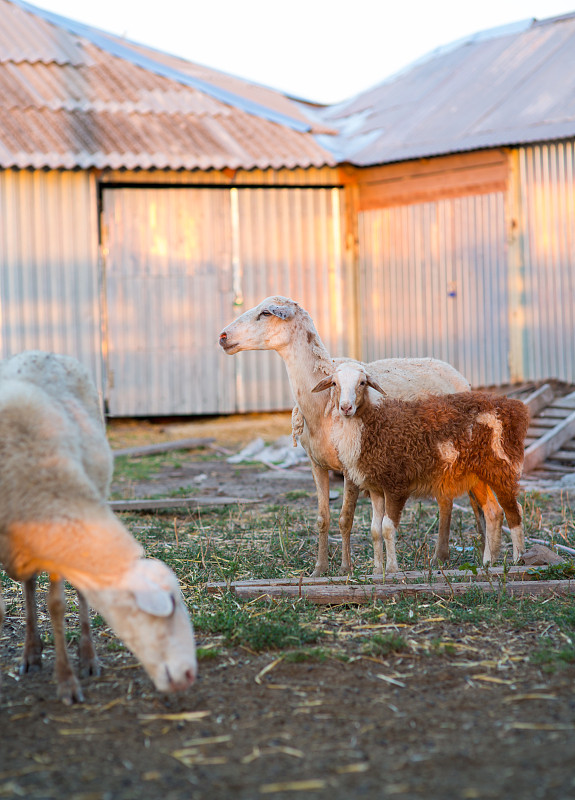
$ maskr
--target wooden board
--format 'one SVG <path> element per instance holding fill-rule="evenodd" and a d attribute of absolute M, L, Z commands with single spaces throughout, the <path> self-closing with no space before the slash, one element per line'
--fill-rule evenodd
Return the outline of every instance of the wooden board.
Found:
<path fill-rule="evenodd" d="M 413 584 L 366 584 L 336 583 L 319 585 L 302 582 L 300 584 L 292 585 L 245 586 L 234 584 L 211 591 L 224 592 L 227 588 L 237 596 L 246 599 L 273 599 L 282 598 L 297 599 L 302 598 L 317 604 L 362 604 L 393 597 L 426 596 L 451 597 L 463 594 L 473 587 L 489 593 L 502 591 L 502 584 L 498 581 L 470 581 L 454 583 L 445 582 Z M 508 581 L 505 585 L 505 592 L 512 596 L 531 595 L 575 594 L 575 580 L 525 581 Z"/>
<path fill-rule="evenodd" d="M 180 450 L 193 449 L 206 446 L 214 442 L 214 437 L 208 438 L 190 438 L 159 443 L 143 446 L 139 446 L 128 448 L 117 449 L 113 451 L 113 457 L 121 456 L 136 457 L 159 454 L 176 450 Z"/>
<path fill-rule="evenodd" d="M 538 414 L 554 400 L 554 394 L 553 390 L 549 384 L 544 384 L 525 398 L 523 402 L 528 406 L 531 416 L 534 417 Z"/>
<path fill-rule="evenodd" d="M 365 582 L 352 581 L 348 576 L 321 577 L 317 578 L 308 577 L 279 579 L 238 581 L 229 583 L 217 582 L 205 584 L 207 591 L 214 594 L 230 591 L 239 597 L 247 599 L 300 598 L 319 604 L 366 603 L 378 599 L 419 595 L 449 597 L 463 594 L 473 587 L 489 592 L 505 591 L 509 595 L 536 595 L 575 593 L 575 580 L 535 580 L 537 573 L 545 568 L 518 566 L 505 570 L 501 566 L 486 571 L 478 567 L 476 574 L 469 570 L 455 570 L 433 571 L 431 577 L 429 571 L 411 571 L 386 575 L 384 583 L 381 576 L 366 576 Z M 418 579 L 424 582 L 413 583 Z"/>
<path fill-rule="evenodd" d="M 208 497 L 194 497 L 159 499 L 152 500 L 142 499 L 115 501 L 108 503 L 113 511 L 147 511 L 166 510 L 180 508 L 186 508 L 190 510 L 195 510 L 201 507 L 213 507 L 238 504 L 239 505 L 254 504 L 260 502 L 258 499 L 250 499 L 235 497 L 220 496 Z"/>
<path fill-rule="evenodd" d="M 524 472 L 528 472 L 539 466 L 565 443 L 575 435 L 575 410 L 563 420 L 558 423 L 555 427 L 548 431 L 541 437 L 527 447 L 525 451 Z"/>

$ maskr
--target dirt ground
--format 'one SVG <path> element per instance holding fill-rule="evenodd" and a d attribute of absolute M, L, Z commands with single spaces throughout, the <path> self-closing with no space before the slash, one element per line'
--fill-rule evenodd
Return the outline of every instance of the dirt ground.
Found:
<path fill-rule="evenodd" d="M 17 675 L 24 625 L 20 606 L 9 608 L 0 640 L 2 683 L 0 699 L 0 798 L 31 798 L 47 800 L 150 800 L 288 798 L 375 798 L 392 796 L 444 800 L 448 798 L 575 798 L 575 664 L 548 673 L 528 659 L 543 631 L 537 624 L 530 630 L 491 630 L 484 623 L 442 624 L 441 635 L 453 642 L 454 657 L 421 648 L 380 658 L 361 656 L 343 662 L 334 658 L 318 663 L 286 663 L 278 653 L 255 654 L 244 648 L 229 648 L 210 659 L 201 660 L 198 682 L 185 695 L 159 696 L 134 658 L 124 652 L 100 651 L 104 667 L 103 677 L 82 681 L 87 702 L 67 708 L 57 701 L 51 675 L 53 650 L 47 645 L 43 671 L 26 677 Z M 285 495 L 297 489 L 310 491 L 293 502 L 315 506 L 310 470 L 278 471 L 205 458 L 181 465 L 156 481 L 114 488 L 128 495 L 168 492 L 199 480 L 202 493 L 264 498 L 281 504 Z M 289 416 L 275 415 L 270 419 L 211 421 L 150 426 L 119 424 L 111 427 L 110 437 L 116 447 L 178 437 L 215 435 L 217 448 L 234 451 L 260 433 L 271 439 L 289 431 Z M 413 626 L 387 626 L 421 643 L 436 635 L 437 611 L 430 607 L 430 617 Z M 210 645 L 206 637 L 198 636 L 198 646 Z"/>

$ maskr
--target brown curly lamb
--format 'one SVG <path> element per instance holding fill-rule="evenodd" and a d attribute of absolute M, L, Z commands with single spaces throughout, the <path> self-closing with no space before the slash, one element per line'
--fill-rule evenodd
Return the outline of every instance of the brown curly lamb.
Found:
<path fill-rule="evenodd" d="M 383 526 L 387 555 L 386 570 L 396 571 L 395 535 L 405 503 L 411 495 L 436 497 L 441 504 L 472 490 L 482 508 L 487 504 L 486 486 L 492 489 L 505 513 L 511 532 L 514 561 L 525 551 L 521 508 L 518 502 L 519 484 L 524 459 L 524 442 L 529 422 L 529 411 L 521 401 L 482 392 L 464 392 L 409 401 L 382 397 L 385 393 L 360 364 L 340 365 L 331 376 L 320 381 L 312 391 L 316 392 L 332 389 L 335 420 L 332 439 L 347 476 L 371 496 L 375 521 L 372 525 L 372 534 L 379 524 L 378 515 L 383 515 Z M 499 553 L 501 542 L 501 527 L 486 513 L 486 535 L 484 563 L 493 562 Z M 376 557 L 376 573 L 380 566 Z"/>

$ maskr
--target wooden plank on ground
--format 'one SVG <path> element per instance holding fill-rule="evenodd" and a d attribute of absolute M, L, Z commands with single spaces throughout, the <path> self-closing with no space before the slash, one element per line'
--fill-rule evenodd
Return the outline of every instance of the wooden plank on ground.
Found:
<path fill-rule="evenodd" d="M 536 435 L 541 435 L 558 424 L 558 420 L 554 418 L 540 416 L 531 421 L 528 429 L 529 435 L 534 435 L 537 431 Z"/>
<path fill-rule="evenodd" d="M 573 409 L 575 408 L 575 392 L 570 392 L 572 393 L 557 398 L 553 401 L 552 406 L 556 408 Z"/>
<path fill-rule="evenodd" d="M 463 580 L 476 581 L 528 580 L 536 578 L 537 572 L 546 568 L 529 566 L 494 567 L 486 570 L 478 566 L 475 573 L 470 569 L 450 569 L 426 571 L 415 570 L 387 573 L 385 577 L 385 585 L 406 584 L 420 580 L 433 583 L 444 583 L 454 578 L 456 583 Z M 261 589 L 265 590 L 268 587 L 293 586 L 360 585 L 382 584 L 382 575 L 366 575 L 362 582 L 344 575 L 312 577 L 304 576 L 295 578 L 257 579 L 242 580 L 233 582 L 233 587 Z M 206 584 L 207 592 L 216 592 L 227 588 L 228 584 L 224 582 L 215 582 Z"/>
<path fill-rule="evenodd" d="M 568 409 L 560 408 L 554 408 L 553 406 L 549 406 L 541 411 L 537 419 L 553 419 L 551 418 L 560 419 L 564 419 L 568 415 L 569 411 Z"/>
<path fill-rule="evenodd" d="M 176 450 L 181 450 L 194 449 L 206 446 L 216 441 L 213 437 L 205 437 L 203 438 L 190 438 L 159 443 L 149 445 L 118 449 L 113 450 L 114 457 L 121 456 L 136 457 L 159 454 Z"/>
<path fill-rule="evenodd" d="M 145 499 L 111 501 L 109 505 L 113 511 L 147 511 L 166 510 L 180 508 L 186 508 L 190 510 L 194 510 L 211 506 L 215 507 L 229 505 L 241 505 L 252 504 L 260 502 L 258 499 L 250 499 L 237 497 L 221 496 L 202 496 L 198 497 L 192 497 L 157 499 L 153 500 Z"/>
<path fill-rule="evenodd" d="M 535 442 L 527 447 L 525 451 L 524 468 L 524 473 L 531 471 L 540 465 L 556 451 L 560 449 L 563 444 L 575 435 L 575 411 L 571 413 L 561 422 Z"/>
<path fill-rule="evenodd" d="M 575 450 L 568 450 L 562 449 L 554 452 L 550 457 L 551 459 L 559 461 L 564 461 L 568 463 L 571 463 L 575 462 Z"/>
<path fill-rule="evenodd" d="M 238 586 L 230 583 L 229 588 L 235 595 L 244 599 L 273 599 L 282 598 L 297 599 L 302 598 L 314 603 L 330 605 L 371 603 L 375 600 L 396 597 L 430 596 L 453 597 L 466 593 L 472 586 L 487 593 L 498 592 L 503 588 L 499 581 L 478 581 L 480 582 L 401 584 L 339 584 L 317 585 L 309 584 L 270 586 Z M 533 595 L 575 594 L 575 580 L 550 580 L 548 581 L 511 581 L 505 583 L 505 592 L 512 596 Z"/>
<path fill-rule="evenodd" d="M 523 402 L 528 406 L 532 418 L 536 415 L 552 402 L 554 398 L 554 392 L 552 388 L 549 384 L 544 384 L 529 395 Z"/>

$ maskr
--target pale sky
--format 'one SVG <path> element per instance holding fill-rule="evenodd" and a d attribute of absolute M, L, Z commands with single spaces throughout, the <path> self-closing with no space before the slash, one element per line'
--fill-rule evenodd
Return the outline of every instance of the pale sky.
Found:
<path fill-rule="evenodd" d="M 161 0 L 157 3 L 132 0 L 36 0 L 35 5 L 150 46 L 303 98 L 323 103 L 338 102 L 371 87 L 437 47 L 483 30 L 531 18 L 543 19 L 575 11 L 575 0 L 394 0 L 252 0 Z"/>

